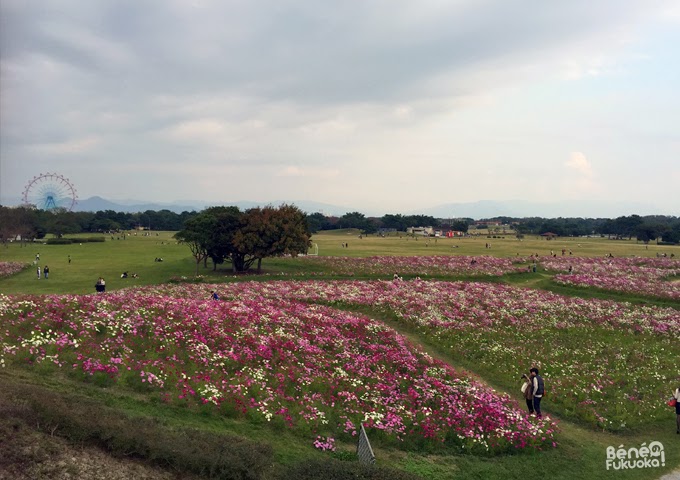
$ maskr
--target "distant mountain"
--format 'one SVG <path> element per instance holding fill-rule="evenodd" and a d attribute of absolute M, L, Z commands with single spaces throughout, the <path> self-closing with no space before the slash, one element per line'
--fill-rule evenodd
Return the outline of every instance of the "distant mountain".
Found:
<path fill-rule="evenodd" d="M 416 210 L 399 212 L 391 211 L 381 212 L 353 207 L 348 207 L 312 201 L 302 200 L 295 201 L 285 200 L 266 202 L 242 201 L 208 202 L 200 200 L 184 200 L 168 203 L 147 202 L 140 200 L 110 200 L 96 196 L 77 201 L 74 211 L 91 211 L 110 210 L 129 213 L 143 212 L 148 210 L 157 211 L 166 209 L 178 213 L 186 211 L 200 211 L 210 206 L 227 205 L 234 205 L 243 210 L 255 207 L 269 205 L 278 206 L 284 203 L 295 205 L 308 214 L 319 212 L 329 216 L 341 216 L 349 212 L 358 211 L 369 217 L 380 217 L 386 213 L 417 214 L 428 215 L 444 219 L 466 217 L 477 219 L 505 216 L 519 218 L 528 217 L 558 218 L 563 217 L 613 218 L 634 214 L 643 215 L 678 215 L 678 213 L 656 205 L 638 202 L 603 202 L 581 201 L 548 202 L 542 203 L 519 200 L 498 201 L 494 200 L 485 200 L 474 202 L 445 204 Z M 21 198 L 4 198 L 2 204 L 9 206 L 21 204 Z"/>
<path fill-rule="evenodd" d="M 499 201 L 492 201 L 486 200 L 467 203 L 456 203 L 446 204 L 411 212 L 411 213 L 430 215 L 437 218 L 456 218 L 467 217 L 475 219 L 489 218 L 504 216 L 520 218 L 527 217 L 540 217 L 547 218 L 570 217 L 597 218 L 614 218 L 633 214 L 646 215 L 664 214 L 671 215 L 678 215 L 669 211 L 665 212 L 657 206 L 645 203 L 629 202 L 612 202 L 572 201 L 538 203 L 519 200 Z"/>
<path fill-rule="evenodd" d="M 148 203 L 137 200 L 123 200 L 111 201 L 98 196 L 94 196 L 83 200 L 79 200 L 73 211 L 91 211 L 110 210 L 129 213 L 143 212 L 148 210 L 157 211 L 165 209 L 178 213 L 186 211 L 199 211 L 211 206 L 228 205 L 235 205 L 242 210 L 269 205 L 278 206 L 284 203 L 295 205 L 306 213 L 320 212 L 326 215 L 341 216 L 352 210 L 347 208 L 329 204 L 311 201 L 280 201 L 264 202 L 242 201 L 209 202 L 197 200 L 184 200 L 180 202 L 164 203 Z"/>
<path fill-rule="evenodd" d="M 89 211 L 93 212 L 107 210 L 112 210 L 118 212 L 132 213 L 143 212 L 148 210 L 157 211 L 166 209 L 178 213 L 185 211 L 201 210 L 193 206 L 173 204 L 155 203 L 142 203 L 124 204 L 108 200 L 98 196 L 94 196 L 83 200 L 79 200 L 73 210 L 76 211 Z"/>

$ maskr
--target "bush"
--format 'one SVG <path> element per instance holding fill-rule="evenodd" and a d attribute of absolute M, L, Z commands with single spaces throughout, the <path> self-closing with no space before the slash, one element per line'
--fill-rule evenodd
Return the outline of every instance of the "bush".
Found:
<path fill-rule="evenodd" d="M 49 245 L 68 245 L 73 244 L 74 240 L 70 238 L 50 238 L 45 242 Z"/>
<path fill-rule="evenodd" d="M 82 242 L 105 242 L 105 237 L 101 236 L 99 237 L 89 237 L 81 239 Z"/>
<path fill-rule="evenodd" d="M 349 462 L 330 459 L 324 460 L 310 460 L 300 463 L 288 468 L 280 478 L 285 479 L 293 478 L 297 480 L 316 480 L 320 479 L 329 480 L 418 480 L 422 478 L 414 474 L 386 467 L 366 465 L 356 462 Z"/>
<path fill-rule="evenodd" d="M 272 465 L 273 450 L 270 445 L 258 443 L 235 436 L 185 428 L 172 428 L 162 425 L 157 419 L 148 417 L 132 417 L 119 410 L 102 405 L 84 397 L 55 392 L 35 385 L 7 385 L 4 391 L 5 401 L 0 402 L 0 411 L 5 419 L 8 414 L 15 418 L 19 417 L 27 424 L 40 426 L 44 431 L 67 438 L 70 442 L 99 446 L 115 456 L 139 458 L 163 467 L 197 474 L 208 478 L 221 479 L 254 480 L 263 478 Z"/>

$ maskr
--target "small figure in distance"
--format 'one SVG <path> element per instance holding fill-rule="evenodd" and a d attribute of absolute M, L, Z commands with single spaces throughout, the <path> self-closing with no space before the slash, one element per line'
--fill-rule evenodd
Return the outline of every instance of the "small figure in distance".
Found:
<path fill-rule="evenodd" d="M 219 300 L 219 296 L 216 291 L 212 291 L 211 294 L 211 299 L 215 301 L 217 301 Z"/>
<path fill-rule="evenodd" d="M 126 270 L 125 273 L 124 271 L 121 275 L 121 278 L 128 278 L 128 274 Z"/>
<path fill-rule="evenodd" d="M 675 407 L 676 415 L 676 434 L 680 434 L 680 386 L 678 386 L 674 392 L 673 397 L 676 401 Z"/>
<path fill-rule="evenodd" d="M 44 278 L 47 279 L 49 278 L 49 268 L 46 264 L 44 268 L 43 267 Z"/>

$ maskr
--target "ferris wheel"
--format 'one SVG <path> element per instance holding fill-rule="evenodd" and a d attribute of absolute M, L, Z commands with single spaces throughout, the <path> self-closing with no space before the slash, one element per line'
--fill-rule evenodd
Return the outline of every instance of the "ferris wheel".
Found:
<path fill-rule="evenodd" d="M 75 205 L 77 201 L 77 193 L 72 183 L 65 177 L 56 173 L 45 173 L 34 177 L 29 181 L 24 190 L 23 195 L 23 203 L 26 205 L 34 205 L 36 208 L 44 210 L 53 210 L 58 208 L 62 208 L 70 211 Z"/>

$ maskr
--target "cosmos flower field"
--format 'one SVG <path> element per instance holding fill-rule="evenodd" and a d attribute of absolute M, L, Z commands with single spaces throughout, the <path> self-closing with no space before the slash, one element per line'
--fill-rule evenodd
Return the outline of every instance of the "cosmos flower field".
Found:
<path fill-rule="evenodd" d="M 548 271 L 557 272 L 553 279 L 558 283 L 582 287 L 616 291 L 633 294 L 680 300 L 680 260 L 668 258 L 597 258 L 575 257 L 548 257 L 540 262 Z M 568 273 L 570 265 L 573 273 Z"/>
<path fill-rule="evenodd" d="M 0 278 L 4 277 L 8 277 L 17 273 L 18 273 L 28 266 L 27 264 L 16 262 L 0 262 Z"/>
<path fill-rule="evenodd" d="M 387 326 L 369 318 L 320 305 L 311 305 L 287 298 L 257 295 L 251 283 L 235 284 L 232 299 L 218 302 L 206 300 L 207 295 L 188 286 L 177 286 L 165 292 L 158 287 L 98 296 L 53 295 L 40 297 L 0 297 L 2 366 L 24 365 L 42 369 L 59 369 L 83 380 L 145 392 L 170 403 L 205 408 L 255 422 L 273 422 L 297 431 L 303 435 L 353 438 L 361 421 L 375 433 L 403 444 L 441 444 L 458 450 L 487 454 L 519 449 L 540 449 L 554 446 L 556 424 L 548 418 L 541 420 L 528 417 L 512 399 L 428 356 Z"/>
<path fill-rule="evenodd" d="M 669 388 L 680 380 L 675 361 L 680 352 L 676 339 L 680 336 L 680 311 L 676 309 L 634 305 L 628 303 L 563 296 L 544 291 L 478 282 L 392 281 L 283 282 L 255 282 L 219 286 L 223 298 L 292 298 L 340 306 L 367 306 L 382 314 L 391 315 L 404 326 L 413 328 L 457 359 L 502 380 L 511 389 L 517 385 L 520 374 L 535 366 L 539 366 L 550 385 L 546 400 L 562 414 L 600 428 L 616 431 L 642 426 L 667 415 L 665 401 Z M 206 286 L 183 285 L 167 287 L 153 287 L 149 291 L 152 296 L 166 291 L 172 295 L 205 296 Z"/>
<path fill-rule="evenodd" d="M 361 257 L 303 257 L 306 263 L 319 266 L 335 275 L 391 275 L 395 273 L 399 275 L 438 275 L 497 276 L 517 270 L 510 259 L 487 256 L 440 256 L 383 256 Z"/>
<path fill-rule="evenodd" d="M 129 389 L 173 405 L 292 430 L 321 450 L 334 450 L 335 440 L 352 440 L 362 422 L 375 435 L 406 448 L 445 448 L 487 455 L 511 451 L 553 448 L 559 440 L 557 421 L 546 416 L 543 420 L 527 415 L 519 389 L 520 375 L 535 365 L 546 379 L 545 409 L 594 428 L 616 432 L 639 428 L 666 418 L 669 387 L 680 382 L 676 360 L 680 354 L 680 309 L 574 297 L 496 283 L 424 280 L 298 281 L 237 282 L 224 284 L 180 283 L 131 288 L 101 295 L 0 295 L 0 367 L 59 371 L 78 380 L 112 388 Z M 368 259 L 309 259 L 341 274 L 460 275 L 498 276 L 518 269 L 509 260 L 486 257 L 443 257 L 375 257 Z M 582 270 L 597 276 L 594 284 L 615 290 L 604 277 L 635 277 L 635 286 L 622 291 L 675 298 L 674 290 L 657 287 L 677 272 L 677 261 L 569 258 L 541 259 L 542 267 L 561 273 L 571 265 L 574 273 L 557 275 L 577 284 Z M 430 344 L 511 394 L 497 391 L 481 380 L 430 356 L 393 329 L 415 332 Z M 0 263 L 0 272 L 16 273 L 13 266 Z M 210 301 L 210 291 L 218 290 L 221 301 Z"/>

